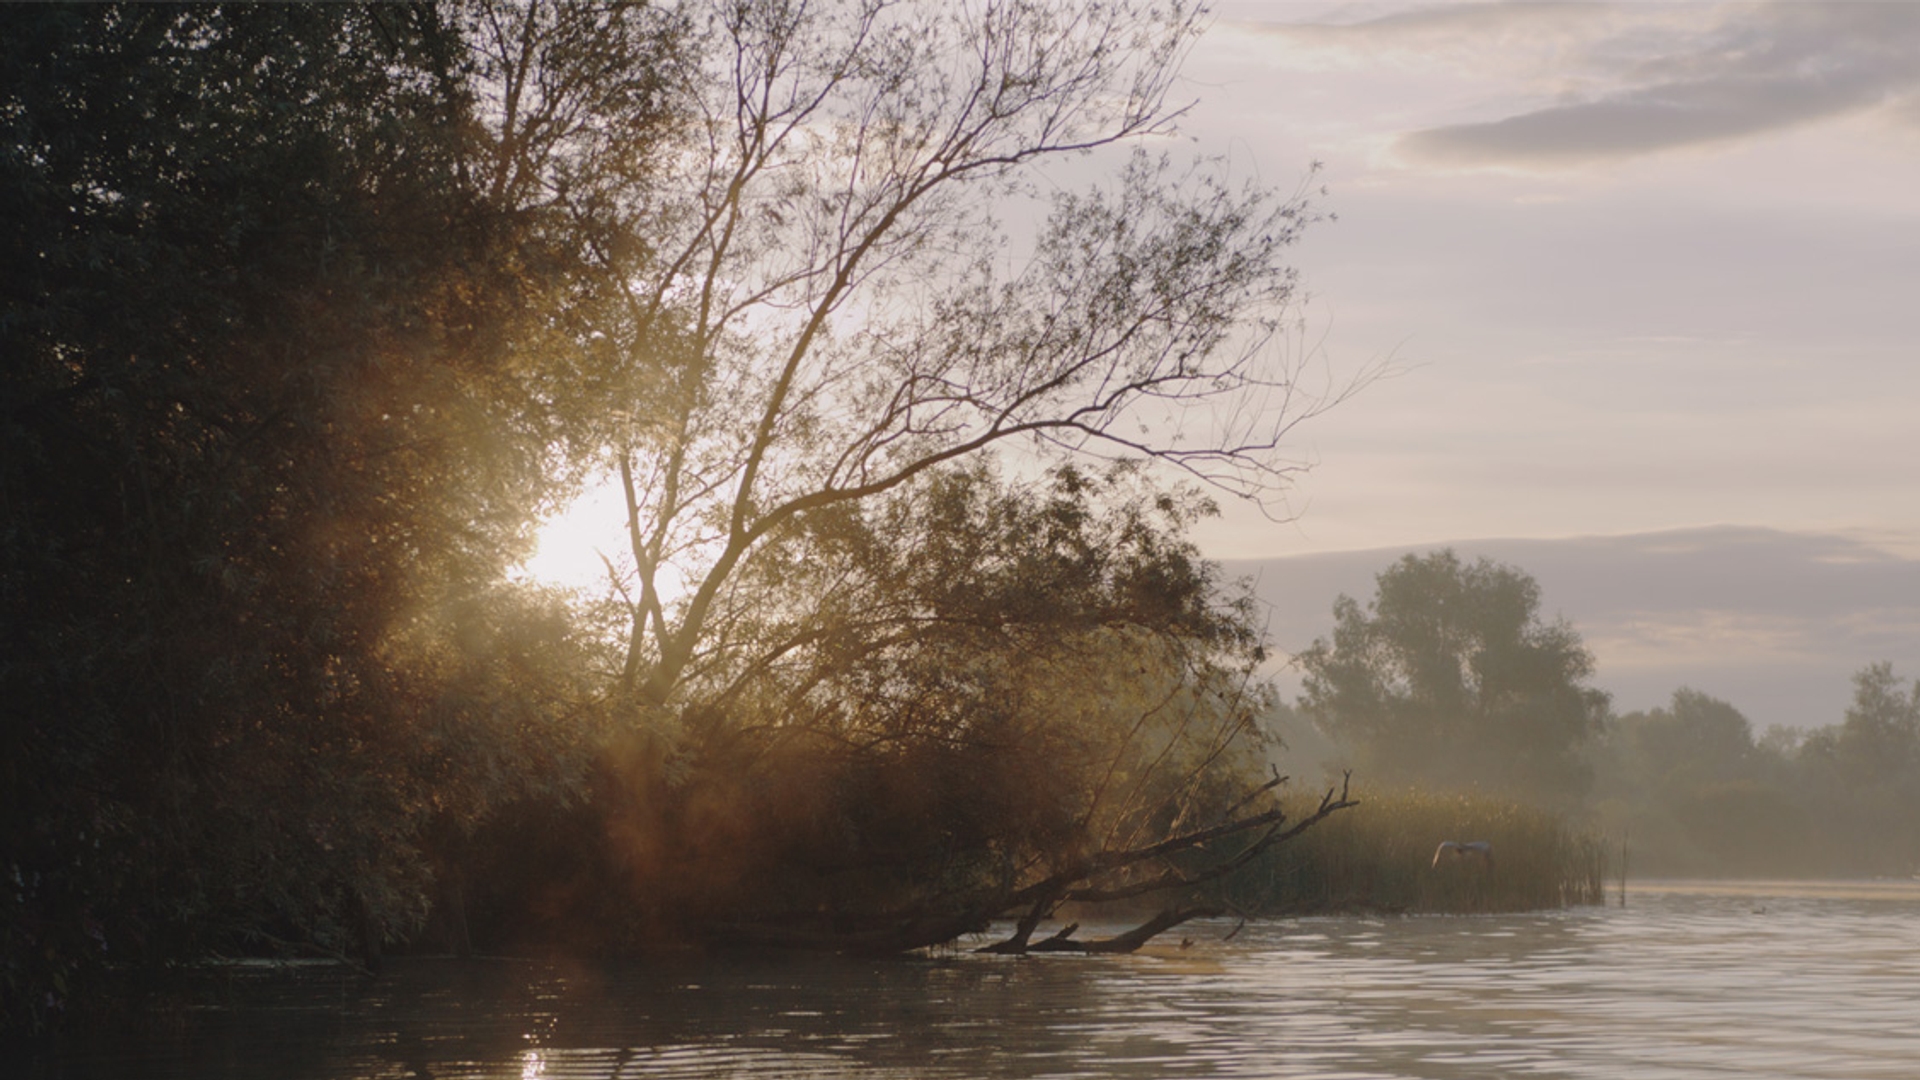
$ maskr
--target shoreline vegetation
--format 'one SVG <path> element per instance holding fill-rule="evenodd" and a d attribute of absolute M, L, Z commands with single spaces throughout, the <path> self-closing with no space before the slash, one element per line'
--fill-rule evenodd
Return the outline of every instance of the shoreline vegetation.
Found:
<path fill-rule="evenodd" d="M 1406 914 L 1472 914 L 1552 909 L 1605 903 L 1612 867 L 1604 839 L 1579 827 L 1564 813 L 1488 795 L 1393 791 L 1366 793 L 1357 809 L 1325 824 L 1229 879 L 1225 896 L 1236 909 L 1273 916 L 1354 912 Z M 1437 845 L 1446 840 L 1490 843 L 1492 860 L 1435 858 Z"/>
<path fill-rule="evenodd" d="M 1411 790 L 1355 791 L 1352 808 L 1248 862 L 1214 884 L 1184 898 L 1210 915 L 1258 921 L 1310 916 L 1469 915 L 1551 910 L 1616 903 L 1618 884 L 1617 849 L 1573 814 L 1492 795 Z M 1124 914 L 1144 919 L 1159 908 L 1085 909 L 1066 904 L 1056 922 L 1070 925 L 1078 919 L 1108 927 Z M 1436 847 L 1445 840 L 1491 844 L 1492 864 L 1474 858 L 1436 860 Z M 1289 812 L 1311 810 L 1312 803 L 1289 802 Z"/>

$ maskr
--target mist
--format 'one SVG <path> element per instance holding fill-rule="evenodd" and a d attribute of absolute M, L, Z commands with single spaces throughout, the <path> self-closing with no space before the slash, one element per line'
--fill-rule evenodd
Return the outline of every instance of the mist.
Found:
<path fill-rule="evenodd" d="M 1920 863 L 1920 840 L 1907 825 L 1920 801 L 1920 687 L 1889 658 L 1915 655 L 1919 563 L 1847 537 L 1719 528 L 1561 541 L 1479 541 L 1458 545 L 1462 554 L 1494 555 L 1539 584 L 1539 618 L 1577 633 L 1594 663 L 1581 683 L 1609 693 L 1604 719 L 1577 741 L 1580 770 L 1563 806 L 1629 855 L 1639 874 L 1712 876 L 1908 876 Z M 1253 585 L 1285 654 L 1275 662 L 1279 680 L 1294 694 L 1269 720 L 1296 769 L 1322 774 L 1388 761 L 1359 728 L 1342 737 L 1315 718 L 1311 698 L 1315 654 L 1333 637 L 1336 595 L 1367 602 L 1376 576 L 1403 553 L 1376 550 L 1232 563 L 1230 571 Z M 1383 777 L 1418 789 L 1463 790 L 1524 799 L 1541 785 L 1517 765 L 1503 774 L 1464 775 L 1456 765 Z M 1463 735 L 1477 760 L 1510 754 L 1498 729 Z M 1449 750 L 1431 748 L 1419 760 L 1446 760 Z"/>

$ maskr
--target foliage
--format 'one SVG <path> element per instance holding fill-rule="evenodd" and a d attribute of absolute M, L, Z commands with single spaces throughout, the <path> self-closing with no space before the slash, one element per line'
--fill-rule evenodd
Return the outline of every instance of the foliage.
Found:
<path fill-rule="evenodd" d="M 942 471 L 809 530 L 796 530 L 776 546 L 785 596 L 768 586 L 763 604 L 716 621 L 727 633 L 694 672 L 705 706 L 673 741 L 635 732 L 637 762 L 609 800 L 633 890 L 652 899 L 668 922 L 699 922 L 690 913 L 790 926 L 827 911 L 847 925 L 913 913 L 942 925 L 969 926 L 1005 910 L 1032 884 L 1064 874 L 1116 890 L 1162 871 L 1160 859 L 1113 866 L 1111 873 L 1076 870 L 1266 804 L 1258 802 L 1262 686 L 1249 677 L 1262 655 L 1246 601 L 1221 601 L 1213 574 L 1182 534 L 1205 505 L 1143 488 L 1135 467 L 1095 475 L 1063 467 L 1038 486 L 1007 485 L 982 468 Z"/>
<path fill-rule="evenodd" d="M 534 927 L 592 946 L 736 918 L 929 916 L 934 928 L 890 940 L 943 941 L 990 913 L 1162 886 L 1172 852 L 1238 832 L 1276 843 L 1283 819 L 1258 771 L 1259 635 L 1184 535 L 1207 502 L 1148 477 L 1145 459 L 1248 496 L 1273 496 L 1289 474 L 1280 437 L 1340 393 L 1310 394 L 1296 359 L 1270 347 L 1295 285 L 1280 257 L 1314 215 L 1308 204 L 1140 154 L 1111 164 L 1105 188 L 1058 195 L 1046 165 L 1171 132 L 1167 92 L 1199 17 L 1184 5 L 574 4 L 469 2 L 434 5 L 104 5 L 9 8 L 0 19 L 0 276 L 0 508 L 0 818 L 7 1024 L 37 1023 L 102 971 L 242 950 L 360 954 L 419 937 L 432 910 L 458 944 L 468 902 L 503 941 Z M 596 611 L 506 580 L 531 526 L 599 468 L 619 475 L 629 498 L 630 573 Z M 1000 445 L 1039 446 L 1018 483 L 994 471 Z M 1046 222 L 1030 244 L 995 219 L 1007 207 Z M 1188 424 L 1190 403 L 1219 405 L 1220 424 Z M 625 629 L 609 660 L 606 613 Z"/>
<path fill-rule="evenodd" d="M 1792 761 L 1826 844 L 1824 863 L 1843 872 L 1910 876 L 1920 869 L 1920 681 L 1904 685 L 1889 662 L 1878 662 L 1855 672 L 1853 699 L 1839 725 L 1814 731 L 1800 745 Z"/>
<path fill-rule="evenodd" d="M 1802 752 L 1831 760 L 1834 768 L 1850 781 L 1873 787 L 1910 787 L 1920 780 L 1920 681 L 1904 687 L 1888 661 L 1869 665 L 1853 675 L 1854 697 L 1839 728 L 1813 740 Z"/>
<path fill-rule="evenodd" d="M 1871 664 L 1855 674 L 1853 699 L 1841 723 L 1802 735 L 1780 729 L 1759 740 L 1733 705 L 1691 688 L 1676 689 L 1667 707 L 1607 716 L 1605 696 L 1582 685 L 1593 664 L 1571 626 L 1538 620 L 1538 586 L 1522 571 L 1483 560 L 1470 566 L 1444 551 L 1404 558 L 1377 577 L 1378 593 L 1365 607 L 1345 595 L 1336 602 L 1334 632 L 1297 658 L 1306 679 L 1297 714 L 1277 713 L 1274 722 L 1310 751 L 1319 735 L 1332 736 L 1363 775 L 1439 793 L 1469 790 L 1592 815 L 1595 825 L 1616 844 L 1626 844 L 1635 873 L 1659 875 L 1909 875 L 1920 862 L 1920 685 L 1899 680 L 1889 662 Z"/>
<path fill-rule="evenodd" d="M 534 270 L 551 255 L 542 240 L 468 182 L 475 157 L 458 39 L 434 9 L 417 7 L 100 5 L 9 8 L 0 45 L 4 278 L 0 568 L 0 739 L 4 739 L 4 864 L 8 882 L 8 1008 L 39 1008 L 97 960 L 156 961 L 283 940 L 336 951 L 418 925 L 432 868 L 421 840 L 431 822 L 468 820 L 510 796 L 567 784 L 565 735 L 530 719 L 579 693 L 568 668 L 583 645 L 552 603 L 498 586 L 500 570 L 525 548 L 528 515 L 542 495 L 551 420 L 525 365 L 548 285 Z"/>
<path fill-rule="evenodd" d="M 1136 497 L 1078 470 L 1055 471 L 1046 493 L 992 493 L 986 470 L 1002 445 L 1061 460 L 1153 460 L 1245 496 L 1274 496 L 1291 469 L 1278 444 L 1292 425 L 1340 395 L 1309 393 L 1296 359 L 1271 346 L 1295 287 L 1281 256 L 1315 215 L 1305 199 L 1225 183 L 1216 167 L 1179 168 L 1138 148 L 1173 129 L 1167 93 L 1199 15 L 1185 4 L 943 6 L 858 2 L 688 4 L 672 8 L 685 44 L 643 81 L 675 122 L 651 149 L 655 167 L 620 172 L 556 154 L 534 186 L 600 230 L 581 248 L 608 303 L 586 309 L 574 333 L 595 362 L 600 408 L 569 435 L 570 464 L 615 475 L 627 501 L 626 562 L 613 570 L 608 608 L 625 618 L 625 664 L 609 695 L 628 730 L 603 769 L 602 805 L 617 845 L 599 870 L 653 920 L 751 908 L 792 892 L 761 874 L 820 863 L 869 871 L 814 906 L 917 905 L 972 912 L 1014 879 L 1183 822 L 1191 789 L 1245 794 L 1227 745 L 1243 740 L 1245 620 L 1212 612 L 1210 573 L 1149 518 L 1188 515 L 1184 496 Z M 522 23 L 484 18 L 471 24 L 488 71 L 537 73 L 496 87 L 482 115 L 501 143 L 516 141 L 512 121 L 582 65 L 570 50 L 525 47 L 538 5 Z M 1086 192 L 1062 187 L 1048 169 L 1104 153 L 1109 181 Z M 1147 768 L 1123 763 L 1153 716 L 1178 731 Z M 1187 422 L 1193 404 L 1220 406 L 1207 424 Z M 1005 212 L 1033 218 L 1035 231 L 1004 227 Z"/>
<path fill-rule="evenodd" d="M 1443 790 L 1485 789 L 1564 805 L 1579 798 L 1589 781 L 1580 751 L 1597 730 L 1607 707 L 1607 695 L 1583 684 L 1593 671 L 1592 659 L 1569 624 L 1539 620 L 1539 587 L 1528 574 L 1484 559 L 1468 566 L 1446 550 L 1404 558 L 1378 575 L 1376 596 L 1365 606 L 1344 594 L 1335 602 L 1335 629 L 1296 658 L 1306 677 L 1301 709 L 1354 753 L 1354 764 L 1366 775 Z"/>
<path fill-rule="evenodd" d="M 1594 797 L 1608 833 L 1629 843 L 1631 862 L 1638 873 L 1759 873 L 1769 864 L 1779 866 L 1781 845 L 1794 833 L 1795 809 L 1783 790 L 1769 789 L 1770 761 L 1754 740 L 1749 723 L 1732 705 L 1690 688 L 1675 690 L 1669 706 L 1610 719 L 1595 749 L 1597 778 Z"/>
<path fill-rule="evenodd" d="M 1297 365 L 1268 344 L 1293 294 L 1294 276 L 1279 258 L 1314 215 L 1306 201 L 1228 185 L 1211 169 L 1184 170 L 1142 154 L 1114 166 L 1110 185 L 1083 193 L 1060 188 L 1047 169 L 1098 150 L 1112 155 L 1172 130 L 1167 92 L 1199 16 L 1185 5 L 918 5 L 863 2 L 686 4 L 689 48 L 662 84 L 667 109 L 680 119 L 654 173 L 600 191 L 592 203 L 634 231 L 592 245 L 601 280 L 623 294 L 591 327 L 606 370 L 600 462 L 620 480 L 632 509 L 623 597 L 630 623 L 623 687 L 641 709 L 688 706 L 683 683 L 722 609 L 737 609 L 773 537 L 1006 443 L 1057 455 L 1154 458 L 1249 496 L 1274 496 L 1291 466 L 1277 453 L 1280 436 L 1325 402 L 1302 385 Z M 1190 403 L 1221 405 L 1207 425 L 1181 419 Z M 1003 212 L 1036 218 L 1034 238 L 1000 223 Z"/>

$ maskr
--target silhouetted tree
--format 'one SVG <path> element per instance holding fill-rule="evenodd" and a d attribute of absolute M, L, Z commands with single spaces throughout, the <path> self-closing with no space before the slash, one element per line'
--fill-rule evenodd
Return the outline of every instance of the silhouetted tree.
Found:
<path fill-rule="evenodd" d="M 1012 484 L 981 468 L 939 471 L 781 536 L 754 565 L 765 602 L 718 623 L 702 681 L 714 686 L 677 741 L 639 740 L 660 757 L 626 773 L 604 804 L 617 836 L 618 881 L 643 883 L 646 907 L 668 931 L 710 933 L 717 918 L 731 939 L 878 950 L 934 945 L 1007 913 L 1030 917 L 1025 932 L 1061 903 L 1169 894 L 1177 899 L 1251 844 L 1269 845 L 1298 824 L 1278 812 L 1257 723 L 1268 693 L 1254 673 L 1263 653 L 1246 598 L 1231 599 L 1183 534 L 1205 502 L 1155 491 L 1129 466 L 1094 474 L 1063 467 L 1040 485 Z"/>
<path fill-rule="evenodd" d="M 560 425 L 527 356 L 555 334 L 545 310 L 569 285 L 565 232 L 480 188 L 478 164 L 506 152 L 479 136 L 458 28 L 432 6 L 112 5 L 12 7 L 0 17 L 0 295 L 0 635 L 0 834 L 9 1009 L 35 1009 L 93 959 L 159 960 L 268 943 L 342 950 L 417 926 L 431 870 L 420 844 L 431 821 L 463 821 L 506 799 L 568 784 L 569 730 L 533 719 L 576 701 L 584 642 L 555 602 L 499 586 L 501 570 L 524 550 Z"/>
<path fill-rule="evenodd" d="M 606 238 L 591 250 L 627 302 L 597 327 L 611 367 L 632 377 L 606 380 L 605 414 L 619 421 L 601 456 L 631 503 L 627 688 L 645 708 L 698 699 L 698 664 L 717 621 L 757 599 L 741 591 L 751 564 L 780 532 L 1004 444 L 1075 454 L 1154 458 L 1248 496 L 1274 497 L 1290 468 L 1277 443 L 1290 426 L 1322 405 L 1285 351 L 1268 346 L 1293 294 L 1294 274 L 1279 259 L 1314 214 L 1304 200 L 1229 187 L 1209 168 L 1183 170 L 1140 152 L 1116 164 L 1110 184 L 1043 198 L 1048 167 L 1101 150 L 1112 156 L 1172 129 L 1167 93 L 1200 17 L 1184 4 L 947 6 L 861 2 L 692 4 L 689 59 L 666 88 L 666 107 L 685 120 L 654 173 L 594 196 L 621 209 L 634 234 Z M 1045 218 L 1030 238 L 999 223 L 1008 211 Z M 1205 424 L 1182 419 L 1190 403 L 1216 405 Z M 574 200 L 576 187 L 555 183 L 555 199 Z"/>
<path fill-rule="evenodd" d="M 995 479 L 986 455 L 1019 438 L 1057 457 L 1150 458 L 1243 495 L 1271 496 L 1290 472 L 1279 438 L 1326 402 L 1270 344 L 1295 284 L 1279 257 L 1313 215 L 1307 205 L 1136 153 L 1104 191 L 1057 196 L 1032 244 L 995 224 L 1009 198 L 1040 215 L 1044 164 L 1170 131 L 1166 93 L 1198 15 L 1181 5 L 942 7 L 884 3 L 593 5 L 477 1 L 439 5 L 44 5 L 0 14 L 0 283 L 0 616 L 0 846 L 9 1022 L 104 955 L 160 962 L 222 949 L 376 950 L 422 925 L 435 886 L 471 861 L 500 868 L 514 818 L 570 823 L 571 872 L 630 874 L 605 894 L 603 940 L 711 898 L 764 912 L 772 881 L 871 918 L 888 898 L 946 932 L 1007 909 L 1181 887 L 1166 858 L 1232 835 L 1269 844 L 1286 831 L 1248 752 L 1258 640 L 1182 536 L 1198 504 L 1118 472 L 1059 471 L 1028 487 Z M 587 613 L 502 577 L 530 541 L 530 521 L 597 468 L 621 477 L 632 566 L 609 601 L 626 631 L 611 665 Z M 646 861 L 667 850 L 706 868 L 670 895 Z M 729 836 L 772 852 L 733 864 L 699 861 Z M 1180 415 L 1192 401 L 1221 406 L 1214 424 Z M 885 938 L 899 948 L 941 938 L 926 928 Z M 826 880 L 858 863 L 861 889 Z"/>
<path fill-rule="evenodd" d="M 1068 862 L 1059 838 L 1030 842 L 1037 803 L 1086 801 L 1082 770 L 1057 749 L 1063 738 L 1103 742 L 1112 724 L 1139 725 L 1153 700 L 1182 701 L 1192 724 L 1245 732 L 1241 707 L 1210 713 L 1245 647 L 1208 616 L 1208 576 L 1176 549 L 1140 549 L 1158 536 L 1139 505 L 1079 472 L 1056 473 L 1051 487 L 988 497 L 976 467 L 1003 446 L 1059 460 L 1145 459 L 1249 497 L 1275 497 L 1293 467 L 1278 447 L 1290 427 L 1340 395 L 1306 385 L 1298 358 L 1272 346 L 1296 284 L 1281 256 L 1315 214 L 1305 200 L 1227 184 L 1213 167 L 1180 168 L 1137 147 L 1173 130 L 1168 91 L 1200 15 L 1184 4 L 962 6 L 858 2 L 805 5 L 755 1 L 685 5 L 688 49 L 660 84 L 665 108 L 682 122 L 658 151 L 659 168 L 622 177 L 577 170 L 540 182 L 555 202 L 624 226 L 585 248 L 623 302 L 597 309 L 584 345 L 604 359 L 601 463 L 626 494 L 625 564 L 614 567 L 611 602 L 626 622 L 624 667 L 612 691 L 634 735 L 609 769 L 607 809 L 636 853 L 626 892 L 656 903 L 675 888 L 658 869 L 699 808 L 741 808 L 739 783 L 792 746 L 840 746 L 847 763 L 789 768 L 868 792 L 994 761 L 1008 779 L 1051 761 L 1051 784 L 927 784 L 958 824 L 998 807 L 976 842 L 864 846 L 872 902 L 889 871 L 924 886 L 923 860 L 939 852 L 996 850 L 1021 875 L 1033 860 Z M 1047 169 L 1092 153 L 1110 158 L 1109 180 L 1089 191 L 1059 190 Z M 1189 759 L 1182 785 L 1245 779 L 1225 750 Z M 741 864 L 728 863 L 709 895 L 739 895 Z M 1038 221 L 1030 231 L 1004 227 L 1009 212 Z M 976 898 L 955 908 L 976 916 L 994 906 Z M 575 58 L 555 51 L 543 61 L 565 71 Z"/>

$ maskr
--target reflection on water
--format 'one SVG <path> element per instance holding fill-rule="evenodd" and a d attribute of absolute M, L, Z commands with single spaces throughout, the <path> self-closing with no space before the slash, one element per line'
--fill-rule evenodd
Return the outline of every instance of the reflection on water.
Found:
<path fill-rule="evenodd" d="M 140 1046 L 80 1049 L 29 1065 L 29 1077 L 601 1078 L 622 1077 L 1512 1077 L 1916 1077 L 1920 1062 L 1920 888 L 1908 883 L 1839 889 L 1778 884 L 1637 886 L 1626 907 L 1506 917 L 1302 920 L 1251 926 L 1224 943 L 1232 924 L 1192 924 L 1135 957 L 950 958 L 877 962 L 807 959 L 591 969 L 511 961 L 401 963 L 384 979 L 366 984 L 323 968 L 226 972 L 223 1004 L 199 1011 L 170 1038 L 147 1037 Z"/>

